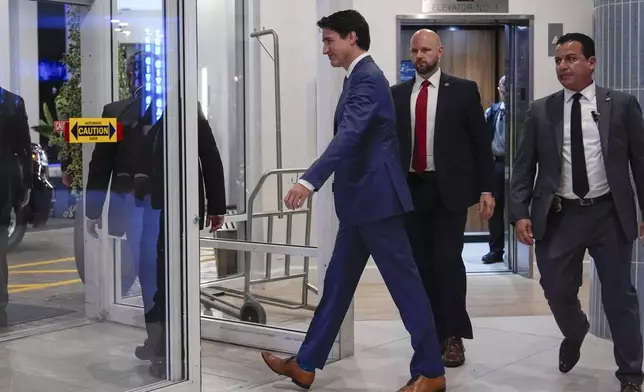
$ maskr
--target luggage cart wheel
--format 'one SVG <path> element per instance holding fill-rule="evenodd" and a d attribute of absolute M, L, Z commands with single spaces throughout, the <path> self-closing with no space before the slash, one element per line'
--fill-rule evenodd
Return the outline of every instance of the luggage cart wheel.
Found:
<path fill-rule="evenodd" d="M 266 324 L 267 320 L 266 313 L 262 305 L 257 302 L 253 301 L 248 301 L 241 307 L 240 314 L 240 320 L 242 321 L 261 324 Z"/>

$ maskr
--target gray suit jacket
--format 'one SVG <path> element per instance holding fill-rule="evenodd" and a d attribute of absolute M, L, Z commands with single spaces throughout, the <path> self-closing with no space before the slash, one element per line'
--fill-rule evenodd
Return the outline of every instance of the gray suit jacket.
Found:
<path fill-rule="evenodd" d="M 546 230 L 548 213 L 560 179 L 562 160 L 564 94 L 562 90 L 549 96 L 532 102 L 528 112 L 524 131 L 517 153 L 510 187 L 509 202 L 510 221 L 513 223 L 521 219 L 528 218 L 532 220 L 534 238 L 538 240 L 542 239 Z M 638 235 L 637 213 L 629 168 L 630 164 L 640 207 L 644 207 L 644 122 L 640 105 L 632 95 L 596 86 L 596 98 L 599 117 L 599 130 L 607 178 L 618 216 L 624 233 L 628 241 L 634 241 Z"/>

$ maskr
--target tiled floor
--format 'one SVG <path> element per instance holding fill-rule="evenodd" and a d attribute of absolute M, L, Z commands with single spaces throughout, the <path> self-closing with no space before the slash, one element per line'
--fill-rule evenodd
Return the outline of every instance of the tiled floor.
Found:
<path fill-rule="evenodd" d="M 581 361 L 569 375 L 561 375 L 557 369 L 557 357 L 560 340 L 558 330 L 550 316 L 527 317 L 474 319 L 476 339 L 467 343 L 467 364 L 461 368 L 448 370 L 447 374 L 449 391 L 460 392 L 601 392 L 619 391 L 618 385 L 613 375 L 615 365 L 612 358 L 612 344 L 590 336 L 584 344 Z M 359 350 L 354 357 L 331 364 L 319 373 L 313 391 L 345 391 L 358 392 L 395 391 L 407 382 L 408 374 L 408 363 L 412 353 L 409 341 L 401 324 L 395 321 L 385 322 L 362 322 L 356 325 L 356 342 Z M 297 390 L 287 379 L 260 384 L 259 380 L 254 388 L 234 390 L 266 391 Z M 206 378 L 204 391 L 215 392 L 233 390 L 216 385 L 216 380 Z M 376 336 L 381 336 L 379 344 L 370 343 Z M 214 385 L 207 385 L 208 380 L 215 381 Z M 391 342 L 383 343 L 386 335 Z"/>
<path fill-rule="evenodd" d="M 447 371 L 449 391 L 464 392 L 496 391 L 509 392 L 607 392 L 619 390 L 613 375 L 614 367 L 611 343 L 590 336 L 585 343 L 580 364 L 568 375 L 560 375 L 556 366 L 560 335 L 544 304 L 536 282 L 515 276 L 483 276 L 470 278 L 470 297 L 469 306 L 475 328 L 475 339 L 466 343 L 468 361 L 463 368 Z M 98 323 L 0 343 L 0 391 L 38 392 L 44 390 L 51 392 L 123 392 L 155 382 L 149 374 L 145 363 L 134 359 L 133 348 L 145 338 L 142 330 L 117 325 Z M 384 290 L 368 280 L 362 287 L 356 302 L 355 356 L 329 365 L 319 373 L 313 391 L 395 391 L 408 380 L 408 361 L 412 354 L 408 336 Z M 257 350 L 224 344 L 204 341 L 202 345 L 203 392 L 251 391 L 294 391 L 298 389 L 265 367 Z"/>
<path fill-rule="evenodd" d="M 449 391 L 462 392 L 608 392 L 619 389 L 613 375 L 614 367 L 611 343 L 590 336 L 584 344 L 581 361 L 569 375 L 560 375 L 556 368 L 558 347 L 561 338 L 551 316 L 532 316 L 527 317 L 474 318 L 475 339 L 466 343 L 468 361 L 464 367 L 447 371 Z M 154 382 L 143 363 L 133 358 L 132 349 L 144 337 L 141 330 L 108 324 L 95 324 L 4 343 L 0 347 L 0 391 L 34 392 L 44 390 L 51 392 L 122 392 Z M 412 353 L 406 332 L 400 321 L 362 321 L 356 323 L 356 356 L 329 365 L 319 374 L 312 390 L 364 392 L 395 391 L 408 380 L 408 361 Z M 203 392 L 248 391 L 296 391 L 297 387 L 269 371 L 262 362 L 257 350 L 204 341 L 202 348 Z"/>

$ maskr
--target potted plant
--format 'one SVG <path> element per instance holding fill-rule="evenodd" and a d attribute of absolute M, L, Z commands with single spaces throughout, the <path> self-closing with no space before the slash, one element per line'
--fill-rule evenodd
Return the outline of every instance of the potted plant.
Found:
<path fill-rule="evenodd" d="M 68 39 L 68 51 L 63 55 L 61 62 L 66 68 L 68 72 L 68 78 L 63 84 L 54 100 L 54 108 L 53 112 L 45 103 L 43 108 L 44 118 L 40 120 L 40 124 L 33 129 L 48 138 L 50 146 L 55 146 L 58 152 L 58 158 L 64 165 L 63 178 L 64 184 L 70 187 L 73 202 L 67 211 L 63 212 L 63 217 L 75 219 L 74 228 L 74 251 L 77 269 L 80 277 L 84 283 L 84 238 L 83 167 L 82 144 L 71 144 L 66 142 L 63 134 L 54 132 L 54 120 L 65 121 L 69 119 L 82 117 L 81 74 L 81 9 L 74 6 L 67 6 Z M 120 99 L 126 98 L 130 95 L 125 72 L 125 46 L 119 46 L 119 91 Z"/>

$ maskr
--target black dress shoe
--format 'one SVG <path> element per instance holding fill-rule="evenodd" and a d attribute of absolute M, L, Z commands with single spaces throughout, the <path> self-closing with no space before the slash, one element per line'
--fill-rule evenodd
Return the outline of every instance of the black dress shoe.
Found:
<path fill-rule="evenodd" d="M 491 264 L 504 262 L 503 253 L 504 252 L 489 252 L 489 253 L 483 256 L 482 258 L 483 264 Z"/>
<path fill-rule="evenodd" d="M 621 385 L 621 392 L 642 392 L 642 390 L 641 383 L 637 383 L 632 381 L 628 381 L 626 382 L 622 382 Z"/>
<path fill-rule="evenodd" d="M 578 362 L 580 358 L 580 352 L 583 341 L 583 339 L 579 340 L 573 340 L 565 338 L 561 344 L 559 354 L 559 370 L 563 373 L 567 373 L 573 369 Z"/>

